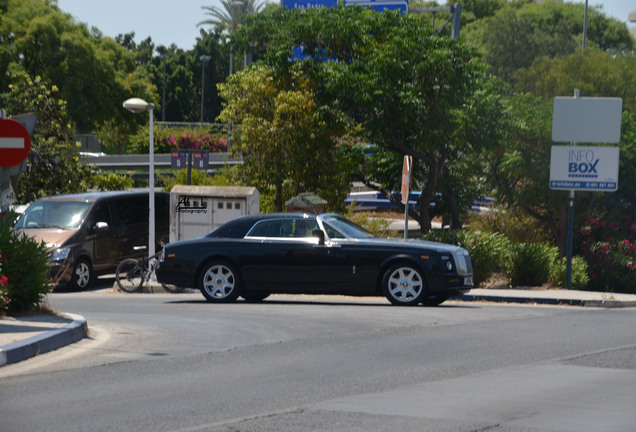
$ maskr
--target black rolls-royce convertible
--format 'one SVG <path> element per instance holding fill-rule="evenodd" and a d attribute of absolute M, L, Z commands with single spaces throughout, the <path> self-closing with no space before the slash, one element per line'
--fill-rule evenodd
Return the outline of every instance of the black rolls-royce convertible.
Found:
<path fill-rule="evenodd" d="M 388 239 L 376 237 L 342 216 L 335 214 L 276 213 L 246 216 L 230 221 L 203 237 L 166 244 L 156 274 L 159 282 L 183 287 L 198 288 L 209 302 L 233 302 L 239 297 L 252 302 L 260 301 L 273 293 L 310 294 L 335 294 L 355 296 L 385 296 L 393 305 L 438 305 L 451 297 L 467 293 L 472 286 L 472 266 L 469 254 L 465 249 L 441 243 L 413 240 Z"/>

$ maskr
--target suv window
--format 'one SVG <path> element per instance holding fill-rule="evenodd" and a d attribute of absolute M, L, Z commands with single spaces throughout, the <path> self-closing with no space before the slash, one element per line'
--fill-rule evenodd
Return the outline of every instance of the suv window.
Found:
<path fill-rule="evenodd" d="M 131 197 L 115 200 L 115 204 L 118 210 L 119 216 L 122 224 L 126 226 L 148 222 L 148 200 L 147 196 L 138 196 L 136 197 Z"/>

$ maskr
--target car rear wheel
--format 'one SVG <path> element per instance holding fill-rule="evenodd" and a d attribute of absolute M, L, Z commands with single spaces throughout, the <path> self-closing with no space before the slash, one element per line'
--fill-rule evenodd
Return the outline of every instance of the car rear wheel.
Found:
<path fill-rule="evenodd" d="M 92 273 L 92 269 L 89 261 L 85 258 L 79 258 L 75 264 L 72 272 L 70 284 L 72 288 L 80 290 L 86 289 L 89 285 L 93 277 Z"/>
<path fill-rule="evenodd" d="M 402 263 L 390 267 L 385 273 L 383 279 L 383 290 L 386 297 L 393 305 L 408 306 L 416 305 L 423 300 L 426 289 L 425 282 L 419 270 L 412 265 L 406 263 Z"/>
<path fill-rule="evenodd" d="M 225 303 L 235 301 L 241 293 L 241 282 L 239 273 L 232 264 L 222 261 L 216 261 L 208 264 L 202 270 L 199 280 L 199 288 L 204 297 L 210 302 Z"/>

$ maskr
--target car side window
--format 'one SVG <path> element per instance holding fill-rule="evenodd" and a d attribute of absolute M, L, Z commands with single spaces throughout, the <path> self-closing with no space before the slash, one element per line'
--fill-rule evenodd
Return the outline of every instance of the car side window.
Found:
<path fill-rule="evenodd" d="M 305 238 L 312 237 L 312 231 L 319 229 L 315 220 L 299 219 L 282 219 L 278 220 L 260 221 L 247 233 L 246 237 L 288 238 Z"/>
<path fill-rule="evenodd" d="M 250 230 L 246 236 L 249 237 L 267 237 L 268 233 L 269 223 L 268 221 L 262 221 L 260 222 L 259 222 Z"/>
<path fill-rule="evenodd" d="M 327 223 L 324 223 L 324 227 L 326 231 L 328 237 L 332 239 L 337 238 L 346 238 L 341 233 Z"/>

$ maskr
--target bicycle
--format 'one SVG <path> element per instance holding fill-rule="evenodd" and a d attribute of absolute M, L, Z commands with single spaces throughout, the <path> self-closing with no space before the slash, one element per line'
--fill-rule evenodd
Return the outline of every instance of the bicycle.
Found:
<path fill-rule="evenodd" d="M 141 291 L 143 285 L 149 281 L 154 273 L 159 263 L 158 258 L 162 251 L 148 258 L 144 253 L 146 246 L 135 246 L 133 249 L 140 252 L 140 259 L 128 258 L 120 262 L 116 270 L 116 281 L 120 289 L 129 293 L 133 293 Z M 179 293 L 183 292 L 183 287 L 161 283 L 164 290 L 170 293 Z"/>

